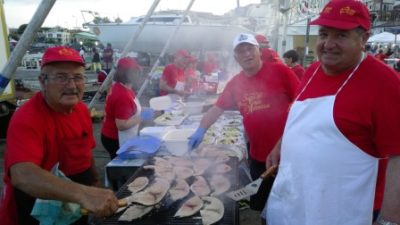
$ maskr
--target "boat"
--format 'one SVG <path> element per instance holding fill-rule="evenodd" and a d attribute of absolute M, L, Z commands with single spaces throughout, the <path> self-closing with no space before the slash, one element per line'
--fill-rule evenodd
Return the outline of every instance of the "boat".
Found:
<path fill-rule="evenodd" d="M 189 51 L 211 50 L 215 51 L 222 50 L 231 50 L 234 37 L 239 33 L 245 32 L 248 33 L 254 33 L 241 25 L 230 24 L 231 18 L 222 16 L 217 16 L 209 13 L 195 12 L 190 12 L 184 20 L 171 43 L 167 52 L 171 53 L 179 49 L 185 49 Z M 174 31 L 179 21 L 182 17 L 183 11 L 172 10 L 158 12 L 152 15 L 134 44 L 131 49 L 136 52 L 159 53 L 161 52 L 170 36 Z M 104 44 L 111 43 L 114 48 L 123 49 L 143 20 L 145 16 L 141 16 L 124 23 L 110 23 L 96 24 L 90 23 L 86 24 L 92 32 L 96 34 L 99 40 Z"/>

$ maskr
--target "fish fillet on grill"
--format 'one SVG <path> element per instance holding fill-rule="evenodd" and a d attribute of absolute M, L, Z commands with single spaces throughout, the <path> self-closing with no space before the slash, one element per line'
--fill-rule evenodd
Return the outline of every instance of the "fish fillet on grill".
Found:
<path fill-rule="evenodd" d="M 216 157 L 215 163 L 225 163 L 229 161 L 230 159 L 230 157 L 225 155 L 221 156 Z"/>
<path fill-rule="evenodd" d="M 209 168 L 211 164 L 210 160 L 203 158 L 198 158 L 200 159 L 196 159 L 193 163 L 193 168 L 195 177 L 196 176 L 203 175 L 205 171 Z"/>
<path fill-rule="evenodd" d="M 214 224 L 221 220 L 224 215 L 224 206 L 222 202 L 218 199 L 214 197 L 210 197 L 206 196 L 207 197 L 201 197 L 204 202 L 204 206 L 203 210 L 200 210 L 200 214 L 201 214 L 203 225 L 209 225 Z"/>
<path fill-rule="evenodd" d="M 156 166 L 167 167 L 172 167 L 172 166 L 169 162 L 169 161 L 163 158 L 159 157 L 157 157 L 157 156 L 153 158 L 154 162 L 155 167 Z"/>
<path fill-rule="evenodd" d="M 180 166 L 177 166 L 173 168 L 173 170 L 178 180 L 179 179 L 186 179 L 192 176 L 193 176 L 194 172 L 191 168 L 184 167 Z"/>
<path fill-rule="evenodd" d="M 192 163 L 188 158 L 175 156 L 165 156 L 164 158 L 171 164 L 175 166 L 185 167 L 192 168 Z"/>
<path fill-rule="evenodd" d="M 129 184 L 128 185 L 128 190 L 132 192 L 132 194 L 136 193 L 142 190 L 148 185 L 149 181 L 147 177 L 137 177 L 134 181 Z"/>
<path fill-rule="evenodd" d="M 147 165 L 142 167 L 145 169 L 150 169 L 154 170 L 155 176 L 158 177 L 166 179 L 170 181 L 174 180 L 175 178 L 175 172 L 174 172 L 172 167 L 168 167 L 152 165 Z"/>
<path fill-rule="evenodd" d="M 217 164 L 215 167 L 215 173 L 226 173 L 232 170 L 232 169 L 229 165 L 225 164 Z"/>
<path fill-rule="evenodd" d="M 210 183 L 210 185 L 213 190 L 212 196 L 216 196 L 226 192 L 226 191 L 230 189 L 231 185 L 231 182 L 224 176 L 220 174 L 216 174 L 212 176 L 209 183 Z"/>
<path fill-rule="evenodd" d="M 146 206 L 138 205 L 134 205 L 130 207 L 119 217 L 118 221 L 130 221 L 141 218 L 142 217 L 150 212 L 154 207 L 155 206 Z"/>
<path fill-rule="evenodd" d="M 183 204 L 179 209 L 174 216 L 177 217 L 186 217 L 191 216 L 197 213 L 203 206 L 203 201 L 197 196 L 195 196 L 189 199 L 185 202 Z"/>
<path fill-rule="evenodd" d="M 151 206 L 156 204 L 160 202 L 164 197 L 168 191 L 170 187 L 170 183 L 167 179 L 161 178 L 156 178 L 154 182 L 144 190 L 133 195 L 129 197 L 128 198 L 133 202 L 134 202 L 147 206 Z"/>
<path fill-rule="evenodd" d="M 170 188 L 169 192 L 170 198 L 174 201 L 181 199 L 187 196 L 190 192 L 190 188 L 188 184 L 185 180 L 181 179 L 177 179 L 175 182 L 175 184 Z"/>
<path fill-rule="evenodd" d="M 204 177 L 201 176 L 197 176 L 196 179 L 196 181 L 192 184 L 190 188 L 192 192 L 196 195 L 201 197 L 202 196 L 207 196 L 211 191 L 209 186 L 207 182 Z"/>

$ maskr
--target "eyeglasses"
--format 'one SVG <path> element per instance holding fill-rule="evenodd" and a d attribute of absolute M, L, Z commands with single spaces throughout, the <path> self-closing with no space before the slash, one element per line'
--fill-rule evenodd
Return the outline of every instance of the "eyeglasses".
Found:
<path fill-rule="evenodd" d="M 68 84 L 70 80 L 73 80 L 74 83 L 79 85 L 80 84 L 84 84 L 86 80 L 86 76 L 80 75 L 75 75 L 71 77 L 65 74 L 55 74 L 54 76 L 50 76 L 46 74 L 43 74 L 45 79 L 53 80 L 55 82 L 63 85 Z"/>

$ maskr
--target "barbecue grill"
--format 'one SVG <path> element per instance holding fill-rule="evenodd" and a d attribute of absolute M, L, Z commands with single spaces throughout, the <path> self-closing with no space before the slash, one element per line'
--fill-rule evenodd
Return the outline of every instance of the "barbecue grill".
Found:
<path fill-rule="evenodd" d="M 118 221 L 118 219 L 123 212 L 118 213 L 105 219 L 97 224 L 108 225 L 122 224 L 147 225 L 201 225 L 202 223 L 200 212 L 190 217 L 182 218 L 175 218 L 174 215 L 183 203 L 188 199 L 194 195 L 191 193 L 184 198 L 173 203 L 170 203 L 167 196 L 159 203 L 153 211 L 141 218 L 130 222 Z M 239 210 L 236 202 L 223 195 L 217 197 L 223 202 L 225 209 L 223 218 L 216 224 L 219 225 L 233 225 L 239 223 Z M 135 178 L 142 176 L 153 177 L 153 171 L 145 169 L 142 167 L 137 170 L 119 190 L 116 194 L 117 198 L 121 199 L 132 194 L 127 187 Z M 232 184 L 230 190 L 234 190 L 237 188 L 238 178 L 238 162 L 236 158 L 232 158 L 227 164 L 231 166 L 232 170 L 227 174 Z M 190 186 L 195 179 L 191 178 L 187 179 Z M 149 164 L 150 160 L 145 164 Z M 208 171 L 211 173 L 214 171 Z"/>

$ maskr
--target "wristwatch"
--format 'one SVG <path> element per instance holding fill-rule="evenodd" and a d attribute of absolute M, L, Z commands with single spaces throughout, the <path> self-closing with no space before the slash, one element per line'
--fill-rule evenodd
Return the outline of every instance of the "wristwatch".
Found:
<path fill-rule="evenodd" d="M 376 224 L 383 225 L 400 225 L 397 223 L 388 221 L 380 217 L 379 217 L 376 222 L 378 223 Z"/>

